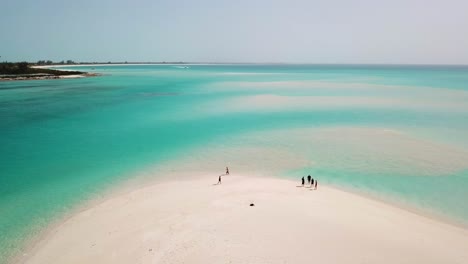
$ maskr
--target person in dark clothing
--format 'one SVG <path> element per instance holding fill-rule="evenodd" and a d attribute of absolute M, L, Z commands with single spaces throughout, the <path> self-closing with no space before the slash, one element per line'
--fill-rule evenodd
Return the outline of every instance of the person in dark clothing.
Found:
<path fill-rule="evenodd" d="M 226 167 L 226 173 L 224 174 L 229 175 L 229 169 L 230 168 Z"/>
<path fill-rule="evenodd" d="M 311 184 L 311 175 L 309 175 L 307 176 L 308 184 Z"/>
<path fill-rule="evenodd" d="M 218 179 L 218 183 L 216 184 L 221 184 L 221 174 Z"/>
<path fill-rule="evenodd" d="M 315 188 L 313 189 L 317 190 L 317 186 L 318 182 L 319 181 L 315 180 Z"/>
<path fill-rule="evenodd" d="M 311 187 L 315 186 L 314 185 L 314 180 L 315 179 L 311 178 Z"/>
<path fill-rule="evenodd" d="M 302 176 L 301 183 L 302 181 L 302 186 L 304 186 L 305 182 L 304 176 L 303 178 Z"/>

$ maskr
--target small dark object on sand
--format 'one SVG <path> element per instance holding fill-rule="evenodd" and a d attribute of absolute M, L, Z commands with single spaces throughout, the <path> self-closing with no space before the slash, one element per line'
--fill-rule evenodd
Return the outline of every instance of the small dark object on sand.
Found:
<path fill-rule="evenodd" d="M 250 203 L 250 206 L 255 206 L 254 203 Z"/>

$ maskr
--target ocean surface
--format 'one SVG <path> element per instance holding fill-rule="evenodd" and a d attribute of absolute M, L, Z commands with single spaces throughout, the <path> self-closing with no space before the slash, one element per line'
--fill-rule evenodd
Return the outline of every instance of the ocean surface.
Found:
<path fill-rule="evenodd" d="M 99 77 L 75 79 L 0 82 L 0 262 L 13 254 L 18 254 L 25 242 L 36 235 L 49 224 L 113 187 L 131 180 L 150 180 L 166 177 L 184 178 L 202 174 L 213 175 L 213 182 L 229 166 L 232 173 L 276 176 L 298 180 L 309 173 L 322 184 L 332 185 L 463 224 L 468 222 L 468 66 L 284 65 L 111 65 L 72 67 L 79 70 L 102 73 Z"/>

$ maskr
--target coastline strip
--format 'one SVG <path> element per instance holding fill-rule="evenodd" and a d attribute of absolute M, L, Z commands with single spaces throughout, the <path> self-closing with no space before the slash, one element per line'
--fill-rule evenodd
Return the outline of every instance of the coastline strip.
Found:
<path fill-rule="evenodd" d="M 215 185 L 217 177 L 202 177 L 195 179 L 159 183 L 114 196 L 74 215 L 59 225 L 23 257 L 17 260 L 21 263 L 128 263 L 137 261 L 143 263 L 213 263 L 220 262 L 243 263 L 251 262 L 270 263 L 310 263 L 311 259 L 320 263 L 463 263 L 467 258 L 468 230 L 421 216 L 383 203 L 325 186 L 318 185 L 318 190 L 302 187 L 290 180 L 235 175 L 223 176 L 222 185 Z"/>

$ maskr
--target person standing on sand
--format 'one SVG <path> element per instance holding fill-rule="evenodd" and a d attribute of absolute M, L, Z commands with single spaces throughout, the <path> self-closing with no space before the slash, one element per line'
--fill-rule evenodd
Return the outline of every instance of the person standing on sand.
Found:
<path fill-rule="evenodd" d="M 218 183 L 216 184 L 221 184 L 221 174 L 218 179 Z"/>
<path fill-rule="evenodd" d="M 311 183 L 310 187 L 312 188 L 314 185 L 314 180 L 315 179 L 311 178 Z"/>
<path fill-rule="evenodd" d="M 226 167 L 226 173 L 224 174 L 229 175 L 229 169 L 230 168 Z"/>
<path fill-rule="evenodd" d="M 317 186 L 318 182 L 319 181 L 315 180 L 315 188 L 313 189 L 317 190 Z"/>
<path fill-rule="evenodd" d="M 308 184 L 311 184 L 311 175 L 309 175 L 307 176 Z"/>
<path fill-rule="evenodd" d="M 304 186 L 305 182 L 304 176 L 303 178 L 302 176 L 301 183 L 302 181 L 302 186 Z"/>

